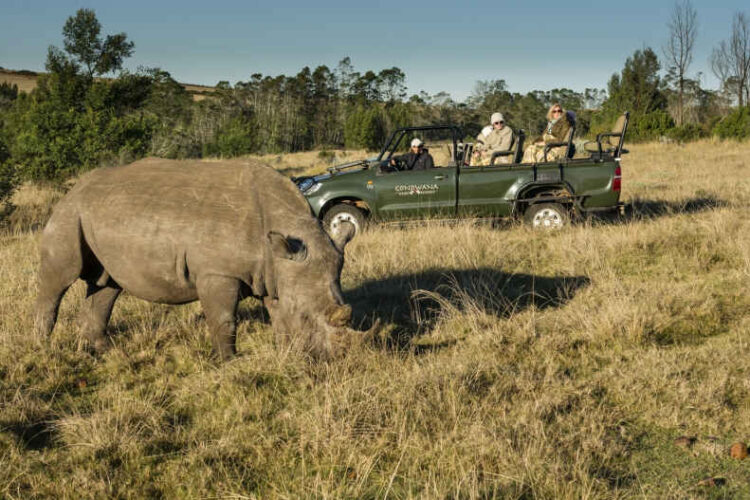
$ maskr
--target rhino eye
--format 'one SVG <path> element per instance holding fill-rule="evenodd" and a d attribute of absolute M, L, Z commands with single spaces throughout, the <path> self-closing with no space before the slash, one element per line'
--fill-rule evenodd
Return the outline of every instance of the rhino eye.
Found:
<path fill-rule="evenodd" d="M 294 260 L 302 260 L 306 257 L 307 253 L 307 249 L 303 241 L 296 238 L 288 237 L 287 242 L 290 253 L 294 255 L 302 254 L 302 258 Z"/>

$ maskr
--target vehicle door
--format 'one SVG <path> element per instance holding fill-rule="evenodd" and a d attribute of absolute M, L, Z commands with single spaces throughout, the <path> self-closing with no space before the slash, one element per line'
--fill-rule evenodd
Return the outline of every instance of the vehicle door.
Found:
<path fill-rule="evenodd" d="M 505 217 L 511 214 L 518 187 L 533 180 L 533 165 L 529 164 L 495 164 L 497 165 L 477 167 L 463 166 L 460 172 L 458 187 L 458 217 Z"/>
<path fill-rule="evenodd" d="M 377 198 L 378 216 L 382 219 L 406 219 L 435 217 L 439 218 L 454 217 L 456 205 L 456 167 L 437 167 L 432 169 L 422 170 L 410 170 L 391 172 L 379 172 L 373 179 L 375 193 Z"/>

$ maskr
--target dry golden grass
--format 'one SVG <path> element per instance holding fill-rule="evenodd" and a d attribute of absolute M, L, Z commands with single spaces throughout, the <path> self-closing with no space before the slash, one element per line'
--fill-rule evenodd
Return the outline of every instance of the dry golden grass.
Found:
<path fill-rule="evenodd" d="M 10 85 L 17 85 L 19 91 L 30 93 L 36 86 L 36 76 L 32 74 L 25 74 L 7 70 L 0 70 L 0 83 L 7 83 Z"/>
<path fill-rule="evenodd" d="M 84 290 L 76 284 L 64 301 L 57 328 L 50 339 L 39 342 L 30 336 L 38 233 L 19 231 L 0 239 L 0 496 L 11 498 L 47 497 L 406 498 L 737 498 L 750 496 L 750 462 L 731 459 L 729 445 L 750 439 L 750 265 L 748 156 L 750 145 L 704 142 L 682 146 L 639 145 L 624 160 L 624 198 L 634 202 L 634 212 L 623 221 L 592 221 L 552 234 L 537 234 L 520 225 L 426 224 L 406 230 L 378 227 L 356 239 L 348 246 L 342 286 L 359 322 L 366 325 L 376 316 L 387 324 L 383 335 L 372 344 L 330 364 L 311 364 L 297 355 L 276 351 L 259 303 L 249 300 L 242 304 L 238 359 L 221 366 L 211 361 L 205 323 L 197 304 L 169 308 L 125 296 L 118 301 L 110 327 L 117 347 L 98 360 L 82 351 L 74 323 Z M 316 168 L 314 152 L 270 162 L 281 169 Z M 684 434 L 698 439 L 688 448 L 673 441 Z M 697 485 L 706 476 L 722 478 L 717 487 Z"/>

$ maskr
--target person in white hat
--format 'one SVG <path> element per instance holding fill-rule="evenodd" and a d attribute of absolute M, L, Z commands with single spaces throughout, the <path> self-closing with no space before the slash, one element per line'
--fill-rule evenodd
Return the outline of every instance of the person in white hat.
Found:
<path fill-rule="evenodd" d="M 489 165 L 493 153 L 500 151 L 507 151 L 511 148 L 513 140 L 513 133 L 511 128 L 505 125 L 505 120 L 501 112 L 494 112 L 490 118 L 490 125 L 485 127 L 476 138 L 476 143 L 474 152 L 473 165 Z M 511 163 L 511 156 L 502 156 L 495 159 L 495 163 Z"/>
<path fill-rule="evenodd" d="M 398 167 L 399 170 L 426 170 L 434 167 L 434 162 L 432 157 L 424 147 L 424 143 L 418 138 L 414 138 L 411 142 L 410 147 L 410 152 L 400 156 L 392 157 L 390 162 L 391 166 Z"/>

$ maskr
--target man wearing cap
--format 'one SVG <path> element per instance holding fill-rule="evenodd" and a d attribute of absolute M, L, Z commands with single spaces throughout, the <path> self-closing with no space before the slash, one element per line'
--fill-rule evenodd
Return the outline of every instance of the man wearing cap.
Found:
<path fill-rule="evenodd" d="M 496 112 L 491 115 L 490 120 L 491 125 L 484 128 L 477 137 L 472 165 L 489 165 L 493 153 L 501 151 L 507 151 L 511 148 L 513 139 L 513 133 L 510 127 L 506 127 L 503 115 L 499 112 Z M 496 158 L 495 163 L 511 163 L 511 158 L 509 155 Z"/>
<path fill-rule="evenodd" d="M 416 138 L 411 141 L 410 152 L 400 156 L 392 157 L 390 163 L 393 166 L 397 166 L 402 170 L 426 170 L 434 167 L 433 157 L 427 152 L 420 138 Z"/>

